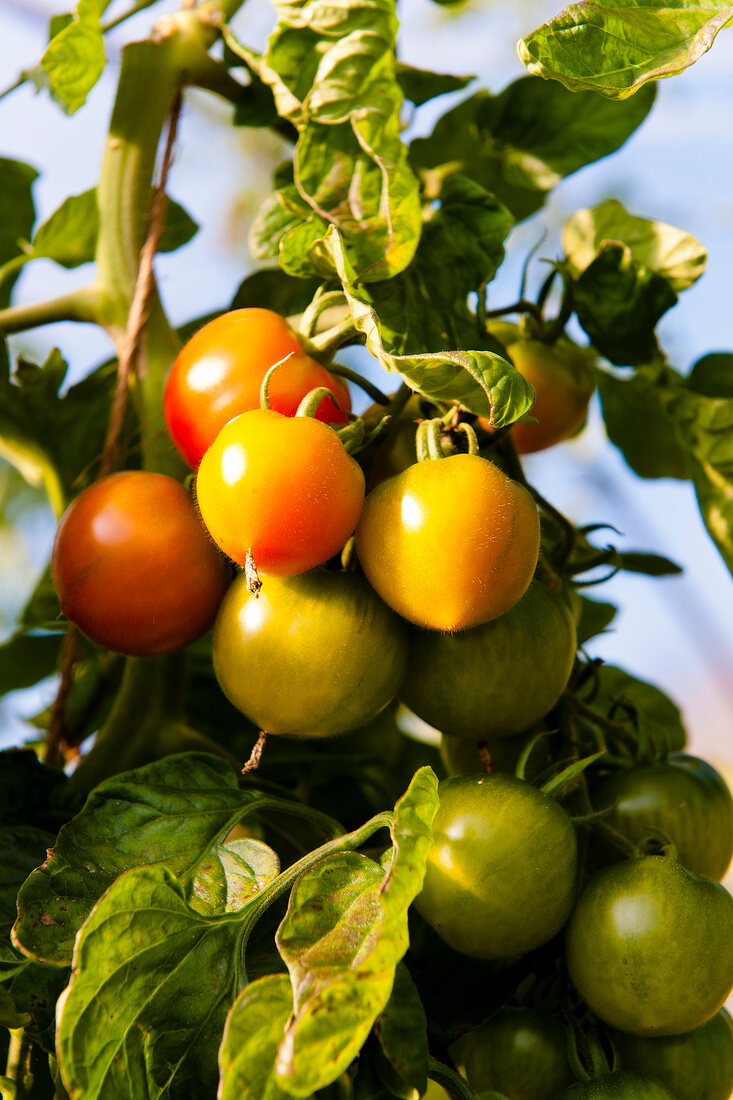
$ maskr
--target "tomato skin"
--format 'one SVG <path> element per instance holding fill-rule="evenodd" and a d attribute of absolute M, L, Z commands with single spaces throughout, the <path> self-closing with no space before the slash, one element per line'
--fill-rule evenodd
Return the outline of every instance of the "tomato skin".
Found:
<path fill-rule="evenodd" d="M 216 621 L 212 645 L 214 669 L 224 694 L 253 722 L 268 733 L 299 737 L 329 736 L 353 730 L 374 718 L 394 697 L 404 672 L 407 648 L 406 627 L 378 598 L 364 579 L 356 574 L 322 570 L 291 578 L 268 577 L 258 598 L 249 594 L 243 574 L 231 585 Z"/>
<path fill-rule="evenodd" d="M 506 737 L 526 731 L 551 709 L 567 685 L 576 652 L 576 628 L 564 599 L 536 581 L 512 609 L 491 622 L 452 635 L 416 630 L 411 636 L 408 670 L 400 697 L 420 717 L 447 735 L 478 740 Z"/>
<path fill-rule="evenodd" d="M 688 872 L 678 861 L 668 855 L 635 857 L 624 863 L 606 867 L 589 878 L 566 929 L 566 959 L 570 977 L 584 1000 L 601 1019 L 619 1030 L 636 1036 L 675 1035 L 700 1027 L 720 1009 L 733 985 L 733 899 L 720 884 Z"/>
<path fill-rule="evenodd" d="M 368 494 L 356 534 L 357 554 L 369 580 L 385 602 L 410 622 L 434 630 L 457 631 L 494 619 L 508 611 L 526 591 L 535 569 L 539 551 L 539 519 L 531 494 L 500 471 L 493 463 L 476 455 L 460 454 L 446 458 L 419 462 L 381 484 Z"/>
<path fill-rule="evenodd" d="M 575 1080 L 567 1058 L 565 1030 L 561 1022 L 550 1014 L 525 1008 L 501 1010 L 487 1022 L 467 1035 L 462 1048 L 466 1078 L 477 1092 L 494 1090 L 514 1100 L 555 1100 L 558 1091 Z"/>
<path fill-rule="evenodd" d="M 243 566 L 250 548 L 258 568 L 264 573 L 284 576 L 297 575 L 321 564 L 340 551 L 357 524 L 364 500 L 364 475 L 357 462 L 348 455 L 334 429 L 310 417 L 287 417 L 274 411 L 259 409 L 240 414 L 223 428 L 201 462 L 196 482 L 197 498 L 203 520 L 217 545 L 231 558 Z"/>
<path fill-rule="evenodd" d="M 532 786 L 512 776 L 496 773 L 479 776 L 456 776 L 440 782 L 440 800 L 433 826 L 434 832 L 423 889 L 415 904 L 422 916 L 454 950 L 474 958 L 497 959 L 521 955 L 545 943 L 560 930 L 572 909 L 576 890 L 577 866 L 577 841 L 572 823 L 556 802 Z"/>
<path fill-rule="evenodd" d="M 63 612 L 95 642 L 114 651 L 134 656 L 146 656 L 170 652 L 192 642 L 211 626 L 231 578 L 230 568 L 204 531 L 192 502 L 182 485 L 167 475 L 141 471 L 131 471 L 112 474 L 87 487 L 64 512 L 57 529 L 52 554 L 52 574 Z"/>
<path fill-rule="evenodd" d="M 607 823 L 635 843 L 655 828 L 662 830 L 675 845 L 681 863 L 691 871 L 718 880 L 723 878 L 733 854 L 733 798 L 722 776 L 708 763 L 692 755 L 676 753 L 669 756 L 666 762 L 619 770 L 600 779 L 591 787 L 591 799 L 596 808 L 601 809 L 615 803 L 615 807 L 606 819 Z"/>
<path fill-rule="evenodd" d="M 653 1077 L 632 1072 L 621 1071 L 603 1075 L 591 1081 L 572 1085 L 560 1094 L 556 1100 L 677 1100 L 677 1096 L 658 1080 Z"/>
<path fill-rule="evenodd" d="M 649 1039 L 626 1035 L 620 1032 L 614 1033 L 613 1039 L 623 1067 L 641 1073 L 649 1073 L 659 1078 L 674 1094 L 677 1100 L 728 1100 L 733 1092 L 733 1020 L 724 1008 L 699 1029 L 681 1035 Z"/>
<path fill-rule="evenodd" d="M 195 469 L 223 426 L 237 414 L 260 407 L 260 385 L 269 368 L 287 356 L 294 356 L 275 371 L 269 386 L 270 408 L 289 416 L 294 416 L 301 399 L 312 389 L 324 386 L 334 393 L 340 406 L 326 398 L 317 409 L 316 418 L 329 423 L 347 423 L 350 399 L 347 387 L 324 367 L 305 353 L 295 334 L 283 317 L 268 309 L 248 308 L 231 311 L 210 322 L 192 336 L 174 361 L 166 385 L 164 400 L 165 419 L 173 442 L 188 464 Z"/>

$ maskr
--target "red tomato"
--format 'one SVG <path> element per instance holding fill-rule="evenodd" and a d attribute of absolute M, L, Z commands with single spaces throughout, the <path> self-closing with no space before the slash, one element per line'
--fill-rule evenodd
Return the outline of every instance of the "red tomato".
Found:
<path fill-rule="evenodd" d="M 235 561 L 244 565 L 249 549 L 261 572 L 289 577 L 303 572 L 323 563 L 340 550 L 353 531 L 361 513 L 364 497 L 364 475 L 358 464 L 346 452 L 334 429 L 310 417 L 287 417 L 271 410 L 255 409 L 233 419 L 223 428 L 203 457 L 197 477 L 197 497 L 203 519 L 215 542 Z"/>
<path fill-rule="evenodd" d="M 288 416 L 294 415 L 302 397 L 314 388 L 325 387 L 334 392 L 340 408 L 327 398 L 319 405 L 316 417 L 326 423 L 347 423 L 350 398 L 346 385 L 304 352 L 296 336 L 284 318 L 269 309 L 249 308 L 229 312 L 206 325 L 189 340 L 175 360 L 167 381 L 164 402 L 165 419 L 173 442 L 186 461 L 195 468 L 224 425 L 237 414 L 260 407 L 260 385 L 269 368 L 292 353 L 292 358 L 277 369 L 270 382 L 269 395 L 271 408 Z"/>
<path fill-rule="evenodd" d="M 204 531 L 193 503 L 181 484 L 164 474 L 133 471 L 114 474 L 91 485 L 74 500 L 59 522 L 52 554 L 52 574 L 63 612 L 96 643 L 127 655 L 144 656 L 169 652 L 192 642 L 211 626 L 229 582 L 231 570 Z"/>

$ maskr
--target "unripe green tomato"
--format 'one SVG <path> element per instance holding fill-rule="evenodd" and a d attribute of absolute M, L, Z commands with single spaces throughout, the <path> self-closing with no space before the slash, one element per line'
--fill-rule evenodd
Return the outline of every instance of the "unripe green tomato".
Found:
<path fill-rule="evenodd" d="M 622 1071 L 603 1075 L 591 1081 L 572 1085 L 559 1094 L 557 1100 L 676 1100 L 676 1096 L 659 1081 L 652 1077 L 631 1072 Z"/>
<path fill-rule="evenodd" d="M 494 1090 L 505 1095 L 510 1100 L 555 1100 L 558 1091 L 575 1080 L 567 1056 L 565 1030 L 560 1020 L 547 1013 L 524 1008 L 503 1010 L 465 1037 L 462 1050 L 466 1078 L 477 1092 Z"/>
<path fill-rule="evenodd" d="M 405 670 L 407 643 L 405 624 L 381 601 L 362 577 L 352 573 L 318 570 L 292 578 L 266 577 L 258 599 L 248 592 L 244 573 L 232 585 L 216 619 L 212 644 L 214 670 L 225 696 L 261 729 L 269 733 L 301 737 L 329 736 L 352 730 L 374 718 L 395 695 Z"/>
<path fill-rule="evenodd" d="M 567 920 L 575 899 L 577 871 L 577 844 L 573 824 L 555 801 L 527 783 L 512 776 L 494 773 L 482 776 L 458 776 L 442 781 L 439 788 L 439 805 L 433 824 L 433 844 L 429 853 L 423 889 L 416 901 L 417 910 L 451 948 L 471 957 L 487 959 L 509 958 L 529 952 L 553 937 Z"/>
<path fill-rule="evenodd" d="M 477 742 L 444 734 L 441 739 L 440 752 L 442 762 L 448 775 L 462 775 L 483 773 L 484 769 Z M 538 733 L 536 729 L 525 734 L 521 734 L 508 738 L 498 739 L 485 743 L 491 762 L 491 772 L 514 774 L 519 757 L 527 744 Z M 545 769 L 550 761 L 550 738 L 546 737 L 533 748 L 528 761 L 525 778 L 531 782 Z"/>
<path fill-rule="evenodd" d="M 371 584 L 389 606 L 410 621 L 433 630 L 457 631 L 494 619 L 508 611 L 525 592 L 533 576 L 539 552 L 539 519 L 534 501 L 525 488 L 502 473 L 492 462 L 473 454 L 457 454 L 446 458 L 418 462 L 374 488 L 367 496 L 356 532 L 357 555 Z"/>
<path fill-rule="evenodd" d="M 494 739 L 525 732 L 554 706 L 568 683 L 576 651 L 576 626 L 564 599 L 536 581 L 513 609 L 491 622 L 453 635 L 416 630 L 411 634 L 408 670 L 399 696 L 416 714 L 446 735 L 477 740 Z"/>
<path fill-rule="evenodd" d="M 570 977 L 584 1000 L 602 1020 L 621 1031 L 640 1036 L 675 1035 L 703 1026 L 722 1006 L 733 986 L 733 898 L 720 884 L 689 872 L 669 854 L 660 856 L 640 856 L 600 870 L 589 879 L 575 906 L 566 934 L 566 959 Z"/>
<path fill-rule="evenodd" d="M 623 1067 L 637 1072 L 653 1074 L 670 1089 L 678 1100 L 728 1100 L 733 1092 L 733 1022 L 726 1009 L 722 1009 L 701 1027 L 690 1032 L 674 1036 L 647 1039 L 618 1032 L 614 1033 L 613 1039 Z"/>
<path fill-rule="evenodd" d="M 614 806 L 605 821 L 635 844 L 655 829 L 661 830 L 674 845 L 681 863 L 691 871 L 718 880 L 723 878 L 733 854 L 733 799 L 723 777 L 708 763 L 692 755 L 677 753 L 669 756 L 667 761 L 615 771 L 597 780 L 591 787 L 591 800 L 597 809 Z"/>

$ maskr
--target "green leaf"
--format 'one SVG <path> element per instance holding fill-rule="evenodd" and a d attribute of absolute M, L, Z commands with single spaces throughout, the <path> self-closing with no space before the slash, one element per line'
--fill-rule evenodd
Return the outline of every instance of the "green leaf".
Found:
<path fill-rule="evenodd" d="M 172 199 L 168 199 L 163 227 L 157 250 L 162 253 L 170 253 L 187 243 L 194 237 L 198 229 L 198 225 L 183 207 Z"/>
<path fill-rule="evenodd" d="M 661 758 L 670 752 L 682 751 L 686 743 L 686 734 L 679 709 L 667 695 L 654 685 L 634 677 L 624 670 L 611 665 L 603 665 L 598 672 L 598 693 L 592 705 L 613 720 L 625 723 L 650 747 L 652 756 Z"/>
<path fill-rule="evenodd" d="M 72 21 L 55 33 L 41 58 L 40 66 L 28 74 L 37 86 L 46 86 L 54 99 L 68 115 L 74 114 L 85 102 L 88 95 L 102 74 L 105 64 L 103 37 L 99 19 L 107 4 L 101 0 L 79 0 Z"/>
<path fill-rule="evenodd" d="M 0 696 L 12 691 L 26 688 L 55 673 L 57 668 L 59 650 L 62 638 L 60 634 L 18 632 L 0 646 Z"/>
<path fill-rule="evenodd" d="M 472 76 L 457 76 L 425 70 L 398 62 L 396 72 L 398 82 L 405 98 L 410 101 L 416 106 L 420 106 L 426 102 L 439 96 L 463 89 L 476 78 Z"/>
<path fill-rule="evenodd" d="M 66 776 L 58 770 L 44 766 L 31 749 L 8 749 L 0 754 L 0 823 L 4 826 L 30 825 L 55 834 L 62 823 L 67 820 L 73 809 L 67 811 L 65 804 L 67 781 Z"/>
<path fill-rule="evenodd" d="M 259 270 L 246 277 L 240 285 L 230 305 L 229 309 L 235 309 L 256 307 L 268 308 L 284 316 L 299 314 L 303 312 L 310 303 L 320 283 L 317 279 L 302 279 L 289 276 L 279 268 Z"/>
<path fill-rule="evenodd" d="M 440 194 L 442 177 L 460 171 L 496 194 L 520 220 L 541 207 L 546 193 L 564 177 L 618 149 L 644 120 L 655 98 L 652 87 L 628 104 L 613 103 L 591 92 L 574 95 L 557 84 L 549 84 L 534 77 L 522 77 L 494 96 L 482 90 L 439 119 L 430 138 L 414 140 L 410 150 L 432 197 Z"/>
<path fill-rule="evenodd" d="M 692 461 L 692 477 L 700 511 L 709 534 L 724 560 L 729 571 L 733 574 L 733 479 L 723 474 L 711 463 Z"/>
<path fill-rule="evenodd" d="M 352 312 L 355 325 L 365 336 L 368 349 L 387 371 L 401 373 L 413 388 L 438 401 L 457 401 L 472 412 L 489 417 L 496 428 L 513 422 L 530 409 L 534 396 L 533 389 L 507 360 L 496 354 L 486 351 L 449 351 L 392 356 L 385 346 L 380 319 L 366 292 L 354 288 L 354 275 L 340 239 L 334 230 L 329 230 L 326 240 Z"/>
<path fill-rule="evenodd" d="M 30 825 L 16 825 L 0 828 L 0 849 L 2 856 L 0 867 L 0 944 L 3 950 L 0 960 L 0 981 L 5 981 L 27 965 L 27 960 L 12 950 L 10 943 L 10 932 L 16 917 L 16 899 L 20 886 L 27 877 L 45 858 L 47 848 L 53 844 L 54 835 Z"/>
<path fill-rule="evenodd" d="M 629 247 L 618 242 L 605 242 L 594 259 L 579 277 L 574 287 L 574 304 L 577 318 L 596 349 L 613 363 L 623 366 L 636 365 L 651 361 L 658 355 L 658 348 L 654 330 L 661 316 L 676 303 L 677 298 L 668 281 L 633 258 Z"/>
<path fill-rule="evenodd" d="M 627 246 L 633 259 L 658 275 L 662 276 L 677 293 L 689 287 L 703 274 L 707 259 L 707 251 L 697 239 L 687 232 L 665 223 L 631 215 L 618 200 L 610 199 L 591 209 L 578 210 L 566 223 L 563 232 L 563 247 L 572 273 L 577 277 L 590 266 L 606 242 L 619 242 Z"/>
<path fill-rule="evenodd" d="M 396 967 L 408 947 L 407 910 L 422 886 L 427 855 L 432 841 L 432 821 L 437 805 L 437 779 L 431 769 L 421 768 L 396 806 L 392 830 L 393 848 L 385 856 L 385 870 L 356 853 L 343 853 L 324 860 L 302 875 L 295 884 L 288 909 L 277 935 L 278 946 L 291 974 L 295 1006 L 278 1051 L 276 1067 L 277 1080 L 290 1094 L 306 1097 L 336 1080 L 357 1055 L 377 1017 L 386 1007 L 393 986 Z"/>
<path fill-rule="evenodd" d="M 0 1027 L 8 1029 L 14 1029 L 23 1027 L 30 1022 L 30 1018 L 28 1014 L 19 1013 L 10 994 L 5 986 L 0 986 Z M 0 1088 L 3 1092 L 6 1096 L 4 1082 L 12 1083 L 9 1078 L 0 1078 Z"/>
<path fill-rule="evenodd" d="M 584 596 L 580 596 L 580 620 L 577 631 L 578 645 L 582 646 L 590 639 L 606 631 L 614 619 L 617 613 L 617 607 L 610 603 L 595 600 Z"/>
<path fill-rule="evenodd" d="M 720 398 L 733 398 L 733 353 L 710 353 L 699 360 L 695 363 L 685 381 L 686 387 L 694 392 L 707 397 Z"/>
<path fill-rule="evenodd" d="M 237 912 L 253 897 L 273 881 L 279 873 L 279 860 L 275 852 L 261 841 L 247 837 L 217 842 L 202 860 L 190 882 L 189 904 L 198 912 L 204 915 L 214 915 Z"/>
<path fill-rule="evenodd" d="M 384 1059 L 381 1072 L 392 1093 L 406 1100 L 414 1100 L 425 1093 L 427 1086 L 427 1070 L 428 1048 L 426 1015 L 415 984 L 406 966 L 401 962 L 396 969 L 393 989 L 386 1007 L 375 1022 L 374 1031 Z"/>
<path fill-rule="evenodd" d="M 290 1094 L 281 1089 L 275 1081 L 274 1067 L 279 1045 L 289 1017 L 293 1009 L 293 998 L 290 980 L 286 975 L 278 974 L 261 978 L 249 984 L 239 995 L 228 1015 L 220 1052 L 221 1075 L 219 1100 L 286 1100 Z"/>
<path fill-rule="evenodd" d="M 619 554 L 619 565 L 623 571 L 658 577 L 678 575 L 684 572 L 680 566 L 663 556 L 646 552 L 633 551 Z"/>
<path fill-rule="evenodd" d="M 299 136 L 295 151 L 295 185 L 286 186 L 267 200 L 252 229 L 251 248 L 259 258 L 277 257 L 288 275 L 333 274 L 329 253 L 320 244 L 330 225 L 340 228 L 354 265 L 367 282 L 390 277 L 408 266 L 420 236 L 421 212 L 418 183 L 409 166 L 401 135 L 402 94 L 396 78 L 395 43 L 397 27 L 394 0 L 365 0 L 357 7 L 337 7 L 324 0 L 283 0 L 278 6 L 278 23 L 263 57 L 256 62 L 257 75 L 271 87 L 279 115 L 296 126 Z"/>
<path fill-rule="evenodd" d="M 32 184 L 39 174 L 32 167 L 22 162 L 0 157 L 0 309 L 8 305 L 12 288 L 23 261 L 24 246 L 30 237 L 35 216 L 32 194 Z M 19 258 L 21 262 L 11 265 L 3 271 L 5 264 Z"/>
<path fill-rule="evenodd" d="M 26 1033 L 30 1039 L 48 1053 L 53 1053 L 55 1049 L 55 1016 L 57 1002 L 68 980 L 68 969 L 60 970 L 44 967 L 26 960 L 26 964 L 9 982 L 7 988 L 18 1011 L 30 1017 L 30 1022 L 26 1027 Z"/>
<path fill-rule="evenodd" d="M 118 1100 L 122 1097 L 164 1097 L 174 1100 L 213 1095 L 217 1084 L 217 1049 L 227 1013 L 241 981 L 237 968 L 237 928 L 231 917 L 207 918 L 195 913 L 185 902 L 183 888 L 165 866 L 132 869 L 111 885 L 87 919 L 77 941 L 71 980 L 60 1005 L 58 1028 L 58 1056 L 63 1080 L 71 1095 L 100 1100 Z"/>
<path fill-rule="evenodd" d="M 596 376 L 606 430 L 611 441 L 619 448 L 627 462 L 637 475 L 644 478 L 672 477 L 682 479 L 690 477 L 689 457 L 677 430 L 673 416 L 669 414 L 670 396 L 667 386 L 659 384 L 656 372 L 642 368 L 627 379 L 620 379 L 607 371 L 597 370 Z"/>
<path fill-rule="evenodd" d="M 27 879 L 19 894 L 15 941 L 28 955 L 49 965 L 64 966 L 70 962 L 76 933 L 101 895 L 125 870 L 149 864 L 163 864 L 182 879 L 191 896 L 198 884 L 202 895 L 198 905 L 205 911 L 211 904 L 211 881 L 208 904 L 204 895 L 207 868 L 219 862 L 225 885 L 219 887 L 219 899 L 235 907 L 244 887 L 243 880 L 229 888 L 228 875 L 239 875 L 243 870 L 240 850 L 222 847 L 230 830 L 265 798 L 255 791 L 239 791 L 236 772 L 224 760 L 207 754 L 191 753 L 172 756 L 102 782 L 90 795 L 82 811 L 62 829 L 46 862 Z"/>
<path fill-rule="evenodd" d="M 716 35 L 733 17 L 733 7 L 724 0 L 688 0 L 664 3 L 653 0 L 583 0 L 569 6 L 518 43 L 519 57 L 531 72 L 556 80 L 572 91 L 589 89 L 616 99 L 625 99 L 648 82 L 682 72 L 710 48 Z"/>

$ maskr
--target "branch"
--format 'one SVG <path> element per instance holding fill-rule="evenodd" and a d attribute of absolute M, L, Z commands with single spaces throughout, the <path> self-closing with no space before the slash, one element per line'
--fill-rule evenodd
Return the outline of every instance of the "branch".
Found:
<path fill-rule="evenodd" d="M 94 284 L 45 301 L 28 304 L 12 306 L 0 311 L 0 332 L 7 335 L 27 330 L 42 325 L 64 321 L 99 323 L 100 313 L 100 295 Z"/>

